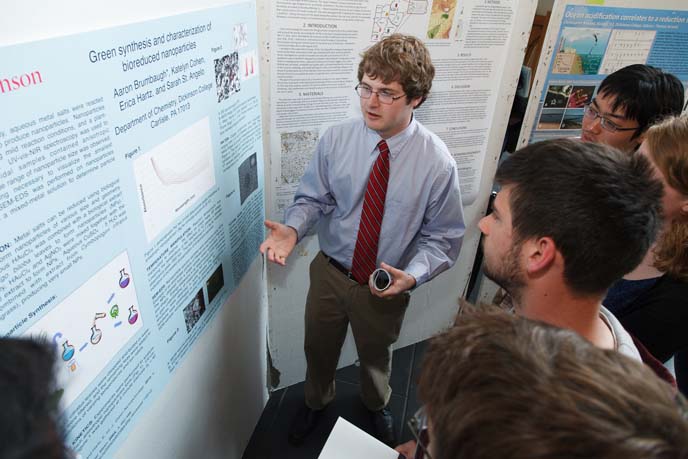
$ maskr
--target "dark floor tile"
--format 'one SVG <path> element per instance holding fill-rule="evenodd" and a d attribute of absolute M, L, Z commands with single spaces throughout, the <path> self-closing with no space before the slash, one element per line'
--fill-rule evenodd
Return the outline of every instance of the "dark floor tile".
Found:
<path fill-rule="evenodd" d="M 370 413 L 361 402 L 358 385 L 341 382 L 337 387 L 337 397 L 326 409 L 317 427 L 300 447 L 293 447 L 287 442 L 288 431 L 294 417 L 303 403 L 303 383 L 289 387 L 283 397 L 280 409 L 269 431 L 256 431 L 244 454 L 243 459 L 316 459 L 320 453 L 336 421 L 340 416 L 368 433 L 373 434 L 373 425 Z M 389 406 L 395 419 L 395 428 L 398 435 L 403 421 L 404 398 L 394 394 L 390 400 Z"/>
<path fill-rule="evenodd" d="M 244 458 L 248 459 L 269 457 L 269 451 L 270 445 L 269 441 L 273 426 L 279 414 L 279 410 L 284 397 L 288 389 L 286 388 L 272 393 L 267 403 L 250 439 L 245 451 Z"/>
<path fill-rule="evenodd" d="M 353 365 L 337 371 L 337 395 L 335 400 L 328 406 L 315 430 L 300 447 L 293 447 L 287 442 L 288 431 L 294 417 L 304 403 L 303 382 L 275 392 L 271 396 L 243 456 L 244 459 L 317 459 L 338 417 L 342 417 L 370 434 L 374 433 L 370 414 L 361 402 L 358 372 L 358 367 Z M 425 343 L 418 344 L 395 350 L 393 357 L 393 369 L 390 382 L 393 392 L 388 405 L 395 419 L 395 427 L 399 444 L 413 438 L 405 422 L 419 407 L 416 397 L 416 385 Z"/>
<path fill-rule="evenodd" d="M 314 432 L 301 447 L 297 448 L 290 445 L 287 440 L 288 432 L 293 419 L 304 403 L 303 382 L 289 387 L 284 395 L 277 415 L 270 430 L 261 440 L 264 447 L 258 456 L 247 449 L 244 454 L 244 459 L 297 458 L 317 458 L 322 446 L 313 440 L 323 435 L 323 431 L 326 427 L 327 420 L 325 415 Z"/>
<path fill-rule="evenodd" d="M 393 353 L 392 366 L 392 373 L 390 379 L 390 386 L 392 389 L 393 394 L 399 395 L 405 397 L 407 392 L 410 378 L 412 371 L 414 345 L 410 345 L 396 350 Z"/>
<path fill-rule="evenodd" d="M 261 423 L 260 421 L 257 427 L 258 428 L 266 427 L 269 428 L 277 417 L 283 399 L 286 393 L 287 388 L 283 388 L 272 392 L 268 401 L 263 411 L 261 418 Z"/>
<path fill-rule="evenodd" d="M 393 394 L 389 401 L 388 406 L 392 413 L 395 423 L 395 433 L 397 440 L 397 444 L 403 429 L 403 425 L 405 421 L 404 408 L 405 410 L 405 398 Z"/>
<path fill-rule="evenodd" d="M 411 391 L 415 391 L 420 374 L 422 363 L 422 359 L 426 348 L 429 341 L 425 340 L 414 345 L 414 352 L 412 366 L 412 371 L 410 381 L 409 395 Z"/>
<path fill-rule="evenodd" d="M 371 435 L 374 435 L 374 427 L 372 421 L 371 414 L 363 404 L 360 397 L 358 386 L 343 383 L 338 385 L 338 390 L 337 397 L 328 409 L 333 417 L 332 422 L 332 427 L 339 416 L 345 419 Z M 393 394 L 389 402 L 388 406 L 395 420 L 395 429 L 398 434 L 401 424 L 400 420 L 403 415 L 404 402 L 404 398 Z"/>
<path fill-rule="evenodd" d="M 410 393 L 406 403 L 405 417 L 402 421 L 399 438 L 399 443 L 403 443 L 414 438 L 412 434 L 409 429 L 407 422 L 416 412 L 420 408 L 421 404 L 417 399 L 414 392 L 413 394 Z"/>
<path fill-rule="evenodd" d="M 411 366 L 412 368 L 408 392 L 406 396 L 406 401 L 404 413 L 404 418 L 402 422 L 399 438 L 401 444 L 414 438 L 408 427 L 407 421 L 415 414 L 422 404 L 417 400 L 417 384 L 422 364 L 422 359 L 428 343 L 428 340 L 418 343 L 414 345 L 413 361 Z"/>
<path fill-rule="evenodd" d="M 394 395 L 405 396 L 407 389 L 411 368 L 413 353 L 413 345 L 398 349 L 393 352 L 392 359 L 392 373 L 390 377 L 390 386 Z M 360 384 L 360 367 L 357 363 L 337 370 L 335 377 L 337 381 L 347 382 L 353 384 Z"/>
<path fill-rule="evenodd" d="M 357 361 L 357 363 L 341 368 L 336 371 L 335 377 L 336 381 L 341 381 L 353 384 L 360 384 L 359 370 L 360 368 Z"/>

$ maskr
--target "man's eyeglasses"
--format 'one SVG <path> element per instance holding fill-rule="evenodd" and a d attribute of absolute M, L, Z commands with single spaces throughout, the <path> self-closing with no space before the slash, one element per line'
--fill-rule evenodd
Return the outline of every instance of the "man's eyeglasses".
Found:
<path fill-rule="evenodd" d="M 609 132 L 614 132 L 631 131 L 639 129 L 639 127 L 624 128 L 619 126 L 612 121 L 608 118 L 603 115 L 592 105 L 595 101 L 595 99 L 593 99 L 590 104 L 586 104 L 584 107 L 584 116 L 590 120 L 593 121 L 598 118 L 600 119 L 600 126 L 604 129 Z"/>
<path fill-rule="evenodd" d="M 368 85 L 360 84 L 355 87 L 355 89 L 360 98 L 367 99 L 371 98 L 373 93 L 377 94 L 379 102 L 383 104 L 392 104 L 397 100 L 402 98 L 406 95 L 395 96 L 394 94 L 390 93 L 385 90 L 377 91 L 373 91 Z"/>
<path fill-rule="evenodd" d="M 427 416 L 422 406 L 407 423 L 410 430 L 416 440 L 417 444 L 416 450 L 413 459 L 432 459 L 428 449 L 430 441 L 427 423 Z"/>

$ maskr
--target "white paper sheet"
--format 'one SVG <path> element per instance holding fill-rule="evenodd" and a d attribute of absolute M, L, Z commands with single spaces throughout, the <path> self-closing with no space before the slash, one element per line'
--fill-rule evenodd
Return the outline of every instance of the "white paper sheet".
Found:
<path fill-rule="evenodd" d="M 339 417 L 329 436 L 327 441 L 323 449 L 317 459 L 360 459 L 364 458 L 377 459 L 398 459 L 398 453 L 386 445 L 341 417 Z"/>

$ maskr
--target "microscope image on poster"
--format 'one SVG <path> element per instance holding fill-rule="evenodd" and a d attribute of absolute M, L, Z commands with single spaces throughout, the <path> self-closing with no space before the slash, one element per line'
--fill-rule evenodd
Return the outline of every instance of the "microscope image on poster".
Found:
<path fill-rule="evenodd" d="M 248 47 L 249 39 L 248 25 L 245 23 L 241 23 L 239 24 L 235 24 L 233 28 L 233 36 L 234 48 L 237 49 Z"/>
<path fill-rule="evenodd" d="M 243 161 L 238 170 L 238 179 L 240 187 L 240 201 L 242 205 L 249 195 L 258 188 L 258 170 L 256 153 L 254 153 Z"/>
<path fill-rule="evenodd" d="M 133 166 L 137 187 L 137 193 L 147 239 L 151 241 L 179 216 L 192 207 L 215 183 L 210 127 L 208 117 L 205 117 L 135 159 Z"/>
<path fill-rule="evenodd" d="M 217 92 L 217 101 L 219 103 L 230 98 L 231 95 L 239 92 L 241 88 L 240 79 L 240 69 L 238 52 L 234 52 L 219 59 L 215 59 L 215 77 Z"/>
<path fill-rule="evenodd" d="M 189 303 L 188 305 L 183 308 L 183 312 L 187 333 L 189 333 L 199 320 L 206 310 L 206 307 L 202 289 L 200 289 Z"/>
<path fill-rule="evenodd" d="M 57 385 L 65 390 L 61 402 L 66 409 L 119 353 L 144 325 L 140 313 L 135 284 L 127 253 L 122 252 L 27 330 L 26 335 L 37 336 L 46 336 L 55 346 L 57 364 Z"/>

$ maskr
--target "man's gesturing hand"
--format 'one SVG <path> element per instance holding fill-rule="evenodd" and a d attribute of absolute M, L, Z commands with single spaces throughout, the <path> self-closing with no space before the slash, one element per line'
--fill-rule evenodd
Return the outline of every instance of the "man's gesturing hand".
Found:
<path fill-rule="evenodd" d="M 289 226 L 269 220 L 266 220 L 264 223 L 269 232 L 268 236 L 259 248 L 260 252 L 266 256 L 267 260 L 276 263 L 285 267 L 287 258 L 297 243 L 297 233 L 295 229 Z"/>

